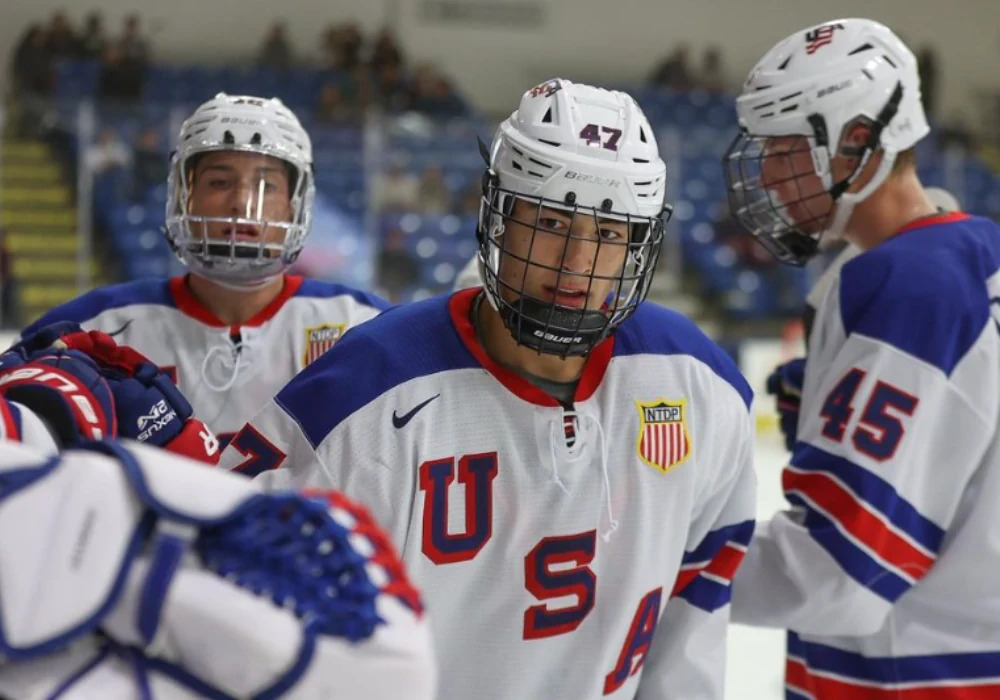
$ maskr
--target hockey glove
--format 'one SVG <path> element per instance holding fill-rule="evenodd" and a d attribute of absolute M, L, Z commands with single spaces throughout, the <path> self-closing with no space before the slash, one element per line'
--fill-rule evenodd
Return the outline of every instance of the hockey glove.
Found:
<path fill-rule="evenodd" d="M 143 355 L 130 347 L 118 345 L 112 337 L 99 331 L 83 332 L 76 323 L 60 322 L 43 328 L 14 346 L 10 351 L 32 358 L 36 355 L 55 355 L 73 353 L 75 357 L 84 356 L 94 362 L 114 398 L 112 414 L 117 424 L 117 430 L 109 436 L 130 438 L 205 462 L 215 464 L 219 455 L 218 441 L 205 424 L 192 416 L 193 409 L 167 375 Z"/>
<path fill-rule="evenodd" d="M 84 353 L 61 350 L 41 350 L 29 353 L 25 348 L 16 346 L 0 356 L 0 393 L 9 400 L 18 402 L 30 410 L 47 425 L 60 447 L 74 446 L 83 442 L 111 437 L 117 435 L 117 424 L 113 392 L 97 364 Z"/>
<path fill-rule="evenodd" d="M 778 366 L 768 378 L 766 385 L 767 393 L 775 396 L 779 415 L 779 423 L 786 447 L 789 451 L 793 449 L 796 439 L 806 359 L 798 358 Z"/>

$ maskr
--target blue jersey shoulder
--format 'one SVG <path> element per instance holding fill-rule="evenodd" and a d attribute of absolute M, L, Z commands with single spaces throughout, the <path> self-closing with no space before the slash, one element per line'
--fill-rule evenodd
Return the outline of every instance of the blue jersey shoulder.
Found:
<path fill-rule="evenodd" d="M 303 279 L 302 283 L 295 295 L 299 297 L 324 298 L 329 298 L 346 295 L 351 297 L 361 304 L 380 310 L 390 309 L 391 304 L 376 295 L 358 290 L 338 283 L 311 279 Z"/>
<path fill-rule="evenodd" d="M 390 309 L 369 321 L 353 328 L 327 352 L 295 377 L 276 397 L 277 403 L 298 422 L 310 443 L 316 446 L 343 420 L 384 393 L 412 379 L 445 371 L 480 366 L 462 342 L 450 318 L 447 295 Z"/>
<path fill-rule="evenodd" d="M 985 219 L 969 218 L 926 226 L 903 232 L 848 262 L 841 271 L 839 295 L 841 318 L 846 334 L 859 334 L 882 341 L 935 366 L 948 375 L 976 341 L 988 321 L 990 301 L 985 281 L 1000 268 L 1000 227 Z"/>
<path fill-rule="evenodd" d="M 136 304 L 174 306 L 173 300 L 169 292 L 167 279 L 145 279 L 112 285 L 95 289 L 50 310 L 24 329 L 22 336 L 32 333 L 45 326 L 58 321 L 71 321 L 83 323 L 106 311 Z"/>
<path fill-rule="evenodd" d="M 677 312 L 646 301 L 640 306 L 632 317 L 616 332 L 614 355 L 619 356 L 646 354 L 671 355 L 687 355 L 701 361 L 736 390 L 749 409 L 754 393 L 730 356 L 711 340 L 689 319 Z"/>

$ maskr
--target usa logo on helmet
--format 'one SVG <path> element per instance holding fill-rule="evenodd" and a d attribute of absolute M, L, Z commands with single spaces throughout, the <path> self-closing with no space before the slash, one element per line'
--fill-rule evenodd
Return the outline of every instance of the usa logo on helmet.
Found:
<path fill-rule="evenodd" d="M 839 22 L 818 27 L 807 32 L 805 36 L 806 46 L 806 53 L 811 55 L 823 46 L 832 43 L 835 30 L 845 28 Z"/>
<path fill-rule="evenodd" d="M 303 362 L 303 367 L 308 366 L 331 348 L 344 333 L 347 324 L 324 324 L 317 326 L 305 328 L 306 341 Z"/>
<path fill-rule="evenodd" d="M 636 402 L 640 418 L 640 424 L 638 446 L 638 455 L 642 461 L 660 471 L 665 473 L 682 463 L 691 455 L 691 442 L 686 423 L 686 399 L 670 400 L 661 398 L 651 403 Z"/>

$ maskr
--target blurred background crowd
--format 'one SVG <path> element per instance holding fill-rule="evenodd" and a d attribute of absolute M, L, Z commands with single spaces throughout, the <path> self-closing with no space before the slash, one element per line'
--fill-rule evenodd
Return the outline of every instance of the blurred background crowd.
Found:
<path fill-rule="evenodd" d="M 97 283 L 171 274 L 179 270 L 162 236 L 168 155 L 181 120 L 198 104 L 219 92 L 279 97 L 295 111 L 313 138 L 318 193 L 312 234 L 298 265 L 299 272 L 374 290 L 396 302 L 417 299 L 449 289 L 461 267 L 476 253 L 474 231 L 483 165 L 475 139 L 488 140 L 501 114 L 488 114 L 460 92 L 444 67 L 407 52 L 389 27 L 365 33 L 355 21 L 338 21 L 318 30 L 311 52 L 290 40 L 285 22 L 275 20 L 246 55 L 226 66 L 160 61 L 141 14 L 126 14 L 118 27 L 108 27 L 100 11 L 77 16 L 59 10 L 25 27 L 11 52 L 0 164 L 0 270 L 3 325 L 14 327 Z M 694 47 L 685 43 L 667 49 L 646 77 L 637 73 L 629 84 L 611 85 L 629 90 L 647 112 L 668 165 L 668 200 L 675 205 L 668 244 L 652 297 L 698 317 L 724 342 L 736 342 L 747 334 L 776 336 L 789 331 L 820 263 L 800 270 L 779 266 L 729 217 L 720 158 L 736 131 L 733 98 L 747 67 L 728 68 L 723 44 Z M 918 161 L 923 182 L 950 189 L 968 212 L 1000 218 L 1000 190 L 994 170 L 996 145 L 956 120 L 944 124 L 938 117 L 939 61 L 932 46 L 916 46 L 922 72 L 924 100 L 935 132 L 919 146 Z"/>

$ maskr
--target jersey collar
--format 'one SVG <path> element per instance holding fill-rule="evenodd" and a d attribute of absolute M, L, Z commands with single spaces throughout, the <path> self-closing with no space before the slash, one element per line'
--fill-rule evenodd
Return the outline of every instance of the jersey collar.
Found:
<path fill-rule="evenodd" d="M 506 388 L 520 398 L 533 404 L 548 407 L 560 407 L 559 402 L 523 377 L 493 360 L 478 341 L 476 331 L 471 319 L 471 313 L 474 301 L 482 289 L 477 287 L 460 291 L 452 295 L 448 304 L 450 316 L 461 340 L 469 352 L 473 355 L 480 365 L 492 375 Z M 613 353 L 614 335 L 597 345 L 591 352 L 586 361 L 574 395 L 574 402 L 585 401 L 593 395 L 602 380 Z"/>
<path fill-rule="evenodd" d="M 956 211 L 952 212 L 934 214 L 916 219 L 908 223 L 898 230 L 895 236 L 915 229 L 936 225 L 952 223 L 969 219 L 970 215 L 964 212 Z"/>
<path fill-rule="evenodd" d="M 186 315 L 208 326 L 221 328 L 229 325 L 220 320 L 217 316 L 192 294 L 187 283 L 188 275 L 172 277 L 168 282 L 169 293 L 177 309 Z M 242 326 L 258 327 L 273 318 L 289 298 L 295 295 L 299 290 L 303 282 L 303 278 L 296 275 L 284 275 L 282 290 L 266 307 L 244 323 L 231 325 L 231 332 L 238 332 Z"/>

